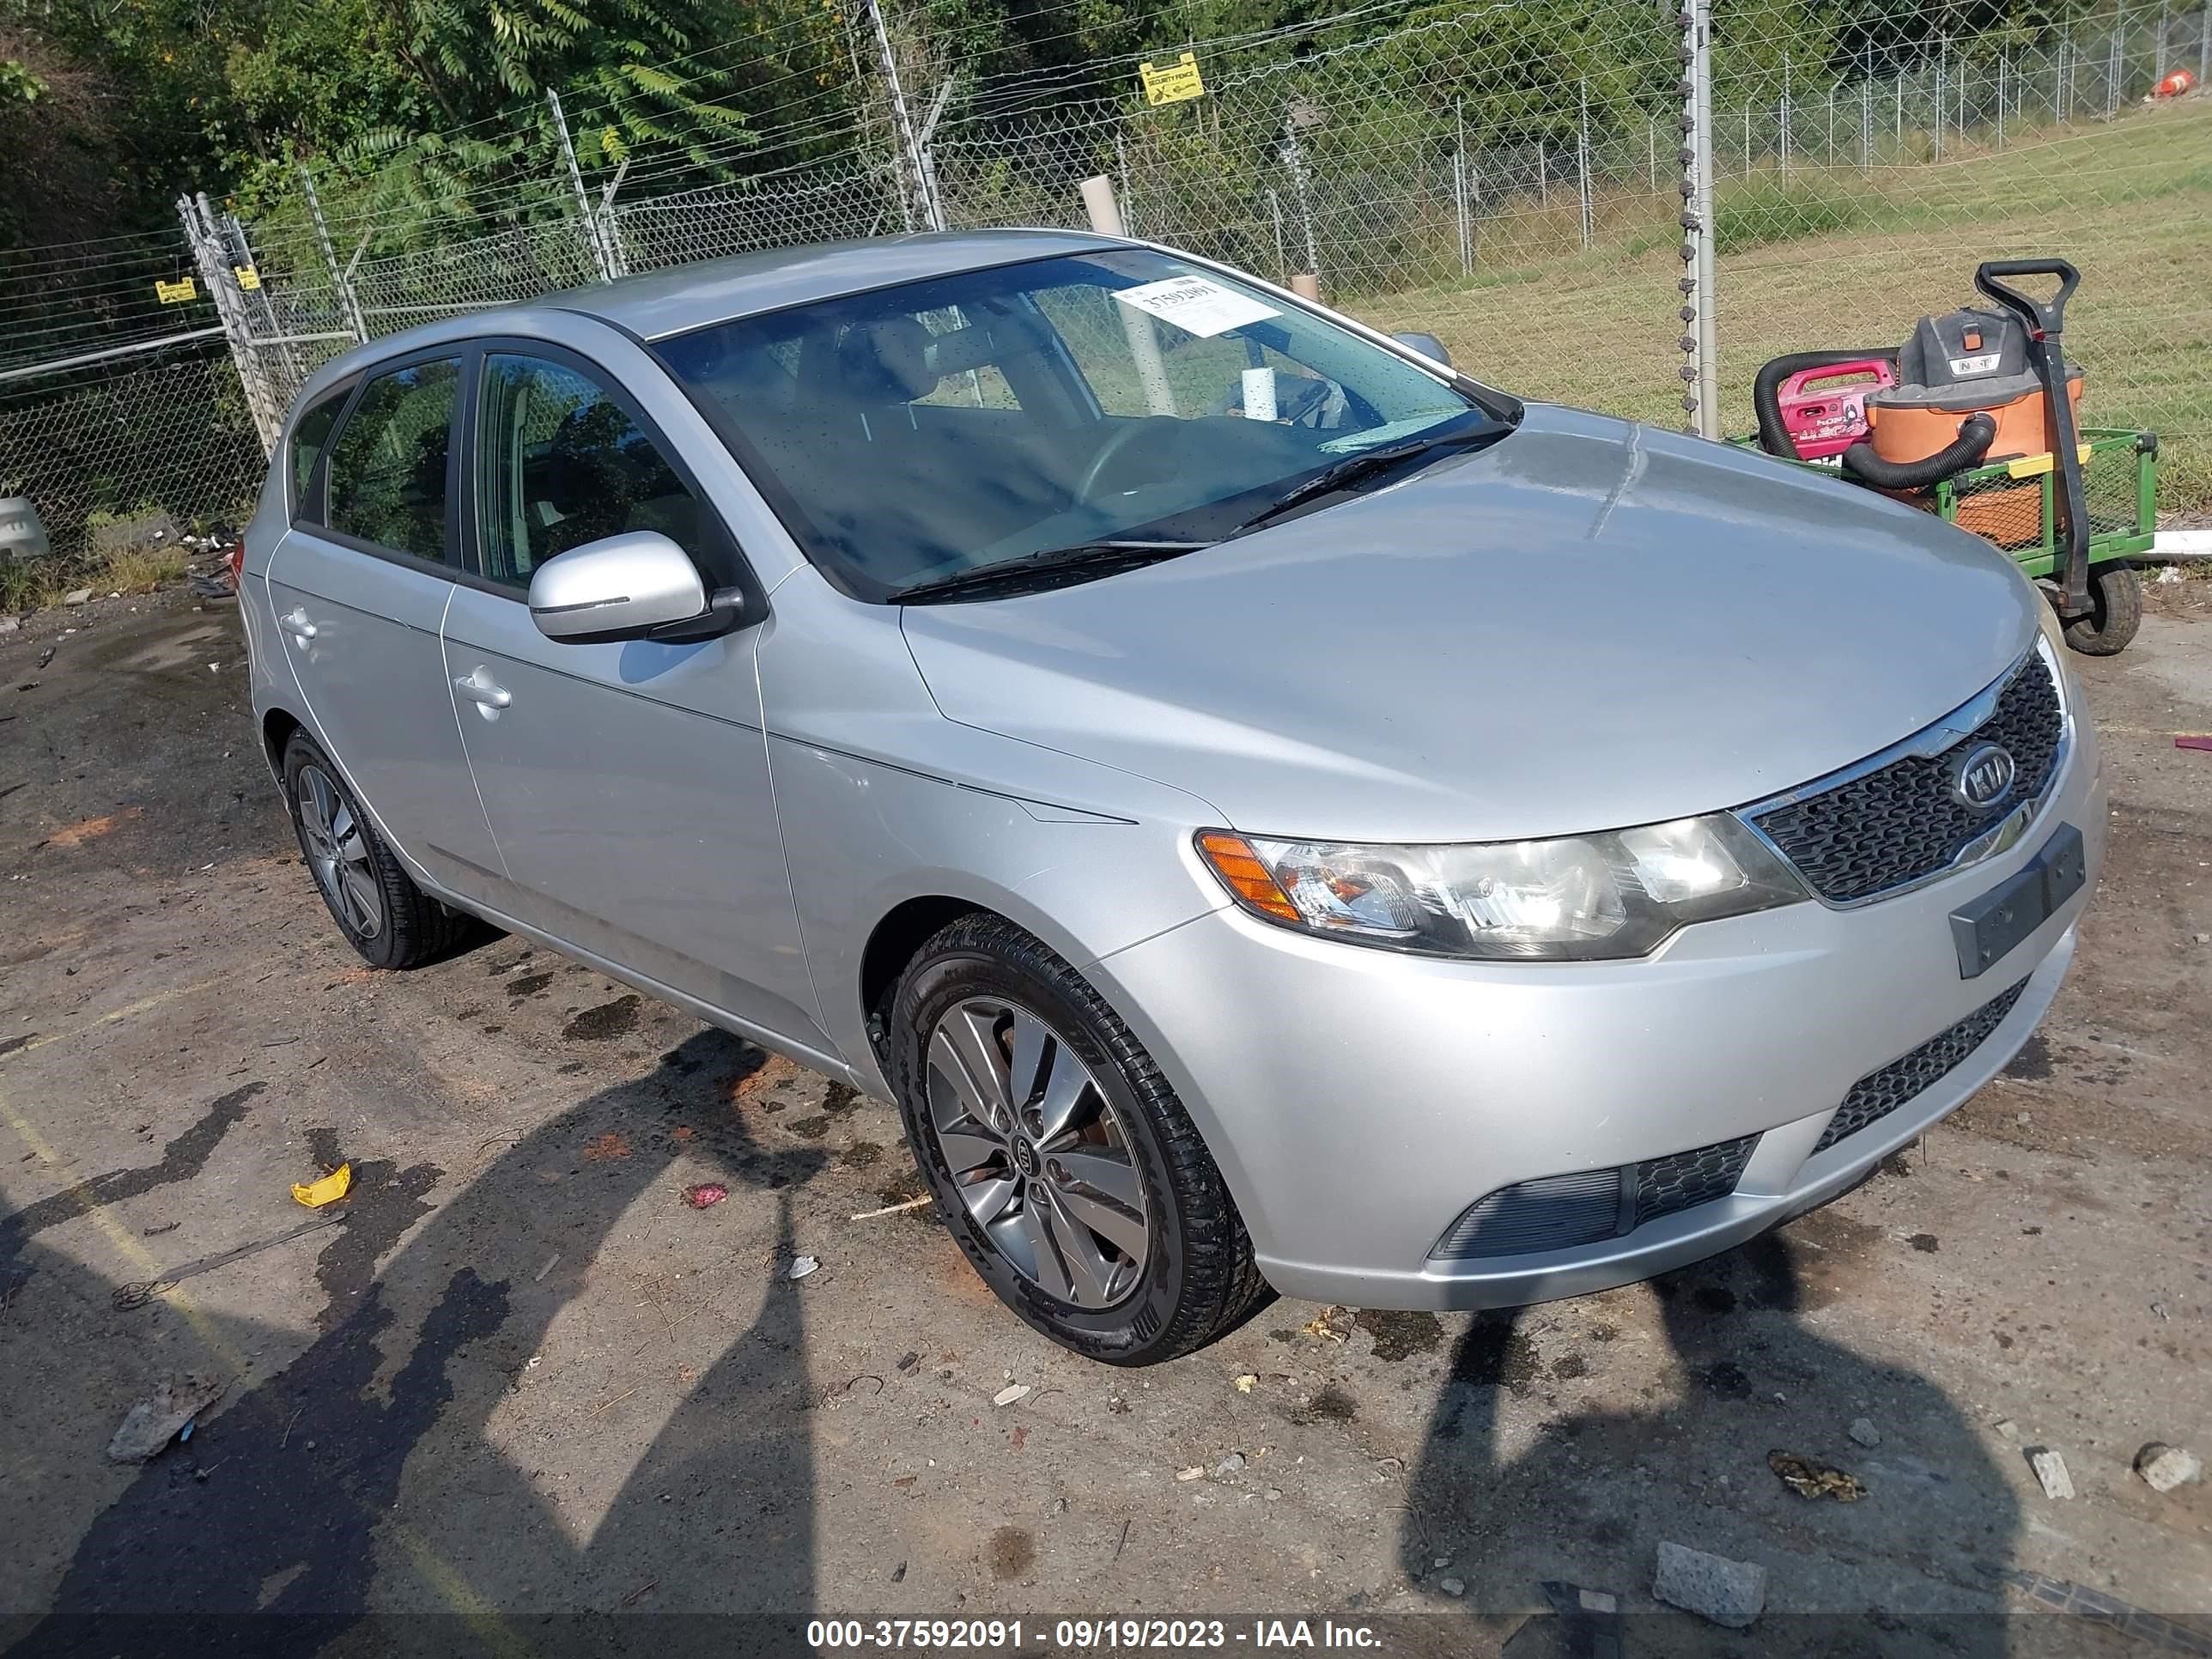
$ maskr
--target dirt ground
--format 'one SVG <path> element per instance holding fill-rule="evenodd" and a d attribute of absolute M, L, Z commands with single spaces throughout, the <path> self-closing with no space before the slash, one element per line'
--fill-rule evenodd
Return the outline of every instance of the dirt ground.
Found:
<path fill-rule="evenodd" d="M 1401 1650 L 1532 1652 L 1548 1580 L 1614 1593 L 1633 1625 L 1627 1650 L 1713 1650 L 1720 1632 L 1652 1609 L 1654 1551 L 1673 1540 L 1765 1567 L 1767 1614 L 1729 1650 L 2058 1652 L 2100 1627 L 2046 1607 L 2125 1605 L 2197 1622 L 2160 1636 L 2169 1651 L 2212 1638 L 2212 1486 L 2154 1493 L 2130 1468 L 2147 1440 L 2212 1448 L 2212 753 L 2175 749 L 2175 732 L 2212 730 L 2212 610 L 2164 604 L 2124 656 L 2075 662 L 2105 736 L 2116 805 L 2110 861 L 2059 1004 L 2006 1076 L 1867 1186 L 1772 1237 L 1658 1284 L 1480 1319 L 1274 1304 L 1212 1349 L 1143 1373 L 1087 1364 L 1031 1334 L 991 1300 L 928 1211 L 895 1210 L 919 1191 L 894 1112 L 511 939 L 404 977 L 362 969 L 330 924 L 298 860 L 246 720 L 236 617 L 174 595 L 45 617 L 0 642 L 0 1650 L 180 1651 L 177 1614 L 284 1614 L 285 1646 L 536 1653 L 586 1630 L 593 1649 L 683 1646 L 684 1631 L 795 1651 L 799 1626 L 647 1615 L 1280 1616 L 1381 1621 Z M 225 1385 L 188 1440 L 137 1468 L 106 1462 L 109 1436 L 161 1377 L 188 1371 Z M 1863 1498 L 1801 1498 L 1770 1469 L 1781 1449 L 1856 1475 Z M 313 1232 L 290 1185 L 350 1159 L 353 1195 Z M 168 1616 L 96 1648 L 68 1615 L 94 1611 Z M 2059 1450 L 2077 1496 L 2045 1497 L 2026 1454 Z M 684 1190 L 722 1182 L 728 1200 L 694 1210 Z M 174 1287 L 118 1306 L 125 1286 L 164 1279 Z"/>

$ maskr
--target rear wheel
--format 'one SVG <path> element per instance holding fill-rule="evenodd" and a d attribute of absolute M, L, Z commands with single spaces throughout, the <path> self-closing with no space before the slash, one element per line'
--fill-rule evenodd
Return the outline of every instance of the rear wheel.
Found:
<path fill-rule="evenodd" d="M 889 1027 L 892 1076 L 912 1150 L 950 1229 L 977 1273 L 1025 1322 L 1077 1352 L 1112 1364 L 1142 1364 L 1175 1358 L 1206 1344 L 1244 1319 L 1269 1294 L 1253 1262 L 1250 1243 L 1218 1170 L 1177 1097 L 1134 1036 L 1084 979 L 1039 941 L 1001 918 L 976 914 L 951 924 L 931 939 L 909 964 L 894 995 Z"/>
<path fill-rule="evenodd" d="M 2089 587 L 2091 613 L 2065 624 L 2063 634 L 2068 647 L 2085 654 L 2110 655 L 2118 653 L 2133 639 L 2140 626 L 2142 600 L 2140 579 L 2134 566 L 2114 562 L 2092 568 Z"/>
<path fill-rule="evenodd" d="M 298 842 L 326 906 L 353 948 L 371 965 L 389 969 L 416 967 L 447 955 L 472 935 L 479 924 L 423 893 L 388 850 L 327 757 L 305 733 L 295 733 L 284 749 L 283 776 Z"/>

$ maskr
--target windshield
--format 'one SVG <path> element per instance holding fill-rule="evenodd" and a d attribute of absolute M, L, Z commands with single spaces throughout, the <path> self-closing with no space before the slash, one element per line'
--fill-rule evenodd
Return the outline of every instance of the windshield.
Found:
<path fill-rule="evenodd" d="M 1259 289 L 1148 249 L 1114 249 L 957 274 L 721 324 L 659 343 L 657 354 L 708 410 L 811 558 L 848 593 L 872 601 L 1006 562 L 1110 541 L 1202 543 L 1220 538 L 1287 489 L 1363 451 L 1490 417 L 1441 368 L 1431 373 Z"/>

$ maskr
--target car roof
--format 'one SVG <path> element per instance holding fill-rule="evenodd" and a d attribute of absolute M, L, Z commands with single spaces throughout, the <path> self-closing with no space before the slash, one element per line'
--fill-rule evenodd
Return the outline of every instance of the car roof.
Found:
<path fill-rule="evenodd" d="M 1121 240 L 1079 232 L 1044 229 L 992 229 L 923 234 L 760 250 L 553 294 L 535 303 L 569 310 L 612 322 L 647 340 L 657 340 L 700 326 L 886 286 L 1021 261 L 1121 245 Z"/>
<path fill-rule="evenodd" d="M 363 368 L 416 349 L 500 333 L 502 318 L 523 312 L 564 311 L 607 322 L 651 342 L 698 327 L 898 283 L 1062 254 L 1130 246 L 1126 240 L 1059 229 L 992 229 L 908 234 L 866 240 L 768 248 L 548 294 L 518 304 L 485 307 L 383 337 L 350 349 L 310 376 L 294 407 L 295 412 L 329 386 Z"/>

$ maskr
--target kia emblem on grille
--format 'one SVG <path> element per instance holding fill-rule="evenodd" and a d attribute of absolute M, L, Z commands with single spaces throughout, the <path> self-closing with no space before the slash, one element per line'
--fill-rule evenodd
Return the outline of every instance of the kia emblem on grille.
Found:
<path fill-rule="evenodd" d="M 1970 808 L 1981 811 L 1994 807 L 2010 790 L 2016 776 L 2015 761 L 2005 748 L 1987 743 L 1971 750 L 1952 766 L 1951 791 L 1956 799 Z"/>

